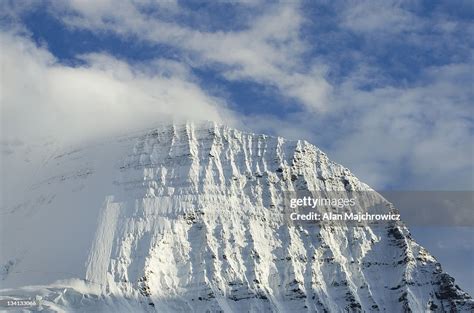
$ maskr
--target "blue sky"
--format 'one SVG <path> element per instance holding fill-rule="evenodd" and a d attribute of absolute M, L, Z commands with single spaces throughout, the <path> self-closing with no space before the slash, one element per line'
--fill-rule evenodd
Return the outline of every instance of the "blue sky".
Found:
<path fill-rule="evenodd" d="M 470 1 L 299 1 L 273 2 L 251 1 L 232 2 L 180 1 L 103 1 L 3 1 L 1 11 L 2 69 L 3 90 L 2 111 L 3 136 L 25 140 L 41 135 L 48 136 L 60 133 L 63 139 L 68 140 L 151 125 L 164 116 L 175 119 L 212 119 L 247 130 L 284 136 L 293 139 L 307 139 L 327 152 L 331 158 L 347 166 L 361 179 L 377 189 L 436 190 L 470 190 L 474 189 L 473 166 L 473 80 L 474 3 Z M 463 270 L 472 276 L 470 265 L 474 258 L 472 245 L 457 245 L 456 254 L 467 255 Z M 419 237 L 441 254 L 454 255 L 438 247 L 439 241 L 430 241 L 423 232 Z"/>

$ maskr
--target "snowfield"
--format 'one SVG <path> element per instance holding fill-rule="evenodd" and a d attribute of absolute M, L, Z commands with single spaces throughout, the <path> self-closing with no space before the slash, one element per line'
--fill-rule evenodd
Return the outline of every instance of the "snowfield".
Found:
<path fill-rule="evenodd" d="M 433 257 L 413 240 L 403 223 L 394 221 L 374 225 L 346 226 L 289 223 L 284 215 L 285 197 L 288 193 L 333 191 L 348 195 L 352 191 L 372 190 L 344 167 L 329 160 L 325 154 L 311 143 L 242 132 L 212 122 L 165 125 L 150 130 L 112 138 L 93 144 L 64 150 L 50 149 L 40 167 L 25 164 L 24 171 L 35 172 L 22 189 L 13 183 L 4 186 L 1 206 L 0 299 L 36 299 L 39 305 L 22 309 L 27 311 L 62 312 L 397 312 L 474 312 L 474 303 L 470 296 L 458 288 Z M 371 203 L 383 199 L 373 192 L 365 201 Z M 394 209 L 383 205 L 381 211 Z"/>

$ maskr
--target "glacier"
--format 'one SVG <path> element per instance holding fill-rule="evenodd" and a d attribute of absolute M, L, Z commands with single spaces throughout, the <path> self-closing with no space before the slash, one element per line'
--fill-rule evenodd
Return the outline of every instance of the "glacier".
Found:
<path fill-rule="evenodd" d="M 444 312 L 474 312 L 474 300 L 460 289 L 431 254 L 414 241 L 403 222 L 355 225 L 291 224 L 284 217 L 285 195 L 292 192 L 332 191 L 347 194 L 352 191 L 372 191 L 370 187 L 357 179 L 347 168 L 330 160 L 324 152 L 307 142 L 244 132 L 213 122 L 185 122 L 159 126 L 68 148 L 51 148 L 38 166 L 25 165 L 25 170 L 34 173 L 23 189 L 2 187 L 0 254 L 0 300 L 36 299 L 38 306 L 20 308 L 25 311 L 66 312 Z M 382 197 L 374 191 L 366 200 L 370 202 Z M 380 210 L 393 210 L 384 206 Z"/>

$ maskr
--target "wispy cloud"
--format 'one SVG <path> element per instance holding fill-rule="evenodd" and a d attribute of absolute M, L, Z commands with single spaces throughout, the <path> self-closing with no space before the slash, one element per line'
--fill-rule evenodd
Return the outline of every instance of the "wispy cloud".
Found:
<path fill-rule="evenodd" d="M 226 79 L 233 80 L 244 79 L 276 87 L 283 95 L 295 99 L 309 110 L 314 111 L 324 109 L 327 105 L 327 97 L 331 90 L 331 86 L 324 77 L 325 73 L 321 68 L 306 63 L 302 55 L 306 52 L 308 44 L 301 37 L 300 29 L 305 22 L 298 1 L 268 5 L 263 13 L 257 16 L 242 30 L 220 31 L 211 32 L 193 29 L 175 22 L 168 22 L 147 13 L 135 2 L 113 2 L 87 3 L 79 2 L 71 2 L 66 6 L 58 6 L 61 17 L 67 25 L 93 31 L 110 31 L 125 36 L 133 36 L 138 39 L 153 43 L 164 43 L 179 48 L 195 65 L 210 66 L 219 66 L 221 73 Z"/>
<path fill-rule="evenodd" d="M 333 142 L 334 153 L 339 158 L 344 158 L 346 164 L 356 166 L 364 177 L 368 177 L 377 186 L 389 186 L 395 182 L 394 188 L 441 188 L 449 186 L 453 188 L 472 188 L 473 184 L 473 129 L 472 119 L 473 113 L 472 100 L 474 95 L 471 88 L 473 82 L 470 65 L 463 63 L 425 69 L 423 84 L 411 87 L 383 87 L 368 91 L 357 90 L 348 85 L 342 87 L 339 101 L 352 104 L 353 108 L 345 118 L 348 132 Z"/>
<path fill-rule="evenodd" d="M 233 113 L 227 109 L 225 101 L 209 95 L 200 88 L 187 68 L 181 64 L 165 59 L 156 59 L 146 64 L 136 64 L 132 66 L 109 55 L 97 53 L 79 56 L 86 63 L 82 66 L 72 67 L 60 64 L 45 48 L 39 47 L 26 38 L 5 32 L 0 34 L 2 49 L 0 60 L 2 71 L 1 114 L 2 126 L 2 138 L 18 138 L 22 140 L 35 138 L 37 135 L 50 136 L 54 135 L 65 141 L 88 138 L 112 133 L 117 131 L 150 126 L 164 119 L 210 119 L 232 123 Z"/>
<path fill-rule="evenodd" d="M 370 1 L 356 1 L 350 2 L 342 7 L 341 20 L 341 25 L 355 32 L 364 33 L 377 34 L 383 36 L 389 34 L 411 31 L 420 27 L 422 23 L 420 19 L 410 12 L 402 7 L 400 1 Z"/>

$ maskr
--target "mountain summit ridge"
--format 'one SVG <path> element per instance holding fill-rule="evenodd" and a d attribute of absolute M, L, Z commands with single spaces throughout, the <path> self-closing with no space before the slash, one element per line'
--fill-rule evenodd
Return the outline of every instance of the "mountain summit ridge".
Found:
<path fill-rule="evenodd" d="M 2 240 L 2 297 L 42 296 L 42 306 L 54 310 L 72 312 L 84 310 L 108 311 L 209 312 L 363 312 L 422 312 L 471 312 L 474 308 L 474 302 L 468 294 L 459 289 L 432 256 L 412 239 L 407 228 L 398 222 L 358 227 L 289 223 L 284 219 L 285 195 L 298 191 L 332 191 L 346 193 L 353 191 L 373 191 L 369 186 L 361 182 L 346 168 L 332 161 L 317 147 L 303 140 L 290 141 L 283 138 L 243 132 L 212 122 L 186 123 L 159 126 L 153 129 L 107 139 L 100 143 L 50 155 L 39 169 L 36 178 L 24 192 L 25 198 L 2 206 L 5 232 L 19 239 L 15 243 Z"/>

